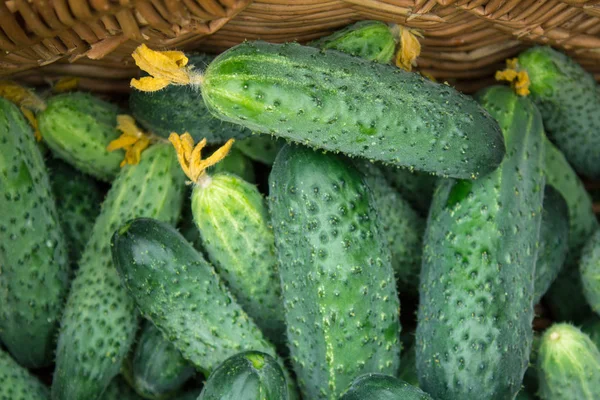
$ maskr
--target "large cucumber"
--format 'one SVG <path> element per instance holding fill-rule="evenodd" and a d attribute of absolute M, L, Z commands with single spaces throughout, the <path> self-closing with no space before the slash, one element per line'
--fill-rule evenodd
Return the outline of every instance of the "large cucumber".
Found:
<path fill-rule="evenodd" d="M 9 354 L 0 349 L 0 399 L 5 400 L 49 400 L 49 390 L 37 378 L 32 375 L 23 367 L 11 358 Z"/>
<path fill-rule="evenodd" d="M 600 315 L 600 230 L 598 230 L 593 235 L 583 249 L 580 265 L 581 278 L 583 285 L 583 292 L 589 304 L 596 313 Z"/>
<path fill-rule="evenodd" d="M 142 400 L 143 398 L 138 395 L 127 383 L 122 377 L 118 375 L 112 380 L 104 392 L 98 400 Z"/>
<path fill-rule="evenodd" d="M 124 156 L 123 151 L 108 152 L 106 148 L 111 141 L 119 137 L 120 133 L 116 128 L 119 111 L 117 106 L 86 93 L 75 92 L 54 96 L 48 100 L 46 109 L 38 114 L 39 128 L 45 142 L 55 155 L 80 170 L 104 181 L 112 181 L 119 171 L 119 166 Z"/>
<path fill-rule="evenodd" d="M 395 189 L 411 204 L 413 208 L 421 213 L 421 215 L 427 216 L 436 184 L 438 178 L 431 174 L 415 171 L 411 171 L 407 169 L 382 165 L 381 169 L 385 176 Z"/>
<path fill-rule="evenodd" d="M 35 141 L 31 128 L 17 107 L 7 100 L 0 98 L 0 338 L 12 355 L 22 365 L 33 368 L 45 366 L 51 362 L 56 330 L 68 288 L 69 265 L 67 251 L 45 165 Z"/>
<path fill-rule="evenodd" d="M 315 151 L 305 147 L 286 145 L 277 156 L 270 178 L 270 205 L 279 261 L 288 337 L 293 365 L 304 397 L 311 399 L 337 399 L 356 376 L 370 372 L 395 374 L 398 368 L 400 348 L 399 333 L 399 305 L 388 246 L 378 227 L 375 205 L 368 187 L 364 184 L 359 173 L 346 158 Z"/>
<path fill-rule="evenodd" d="M 52 386 L 53 400 L 95 400 L 100 395 L 117 373 L 134 339 L 137 326 L 137 313 L 133 302 L 122 285 L 113 264 L 110 249 L 110 239 L 115 230 L 128 219 L 140 216 L 149 216 L 172 223 L 176 222 L 180 212 L 183 197 L 184 177 L 179 167 L 172 146 L 165 144 L 155 144 L 143 153 L 139 164 L 124 166 L 115 180 L 105 200 L 81 259 L 78 272 L 71 288 L 61 326 L 56 357 L 56 370 Z"/>
<path fill-rule="evenodd" d="M 544 181 L 543 174 L 543 129 L 541 117 L 535 106 L 529 99 L 517 96 L 510 88 L 496 86 L 479 93 L 478 99 L 497 119 L 504 132 L 508 155 L 498 170 L 476 181 L 458 180 L 442 180 L 436 189 L 425 236 L 416 342 L 420 386 L 434 397 L 449 400 L 489 399 L 512 399 L 519 390 L 528 363 L 532 339 L 533 299 L 534 291 L 533 282 L 542 210 Z"/>
<path fill-rule="evenodd" d="M 335 51 L 320 50 L 297 44 L 271 44 L 259 41 L 243 43 L 230 49 L 216 58 L 209 66 L 202 77 L 202 91 L 204 102 L 213 114 L 224 120 L 241 124 L 255 131 L 267 133 L 316 147 L 454 177 L 473 178 L 494 170 L 502 160 L 505 151 L 501 132 L 495 120 L 473 100 L 448 86 L 434 83 L 416 74 Z"/>
<path fill-rule="evenodd" d="M 527 71 L 531 82 L 530 89 L 532 97 L 540 109 L 550 139 L 562 150 L 566 157 L 578 172 L 592 178 L 600 178 L 600 123 L 600 93 L 593 75 L 587 72 L 570 57 L 549 47 L 534 47 L 519 55 L 518 60 L 519 67 Z"/>
<path fill-rule="evenodd" d="M 365 400 L 369 399 L 386 400 L 433 400 L 429 395 L 418 388 L 392 376 L 371 373 L 363 375 L 354 380 L 348 389 L 339 400 Z"/>
<path fill-rule="evenodd" d="M 282 369 L 274 358 L 267 354 L 255 351 L 248 351 L 233 356 L 227 359 L 212 372 L 197 400 L 288 400 L 286 381 Z"/>

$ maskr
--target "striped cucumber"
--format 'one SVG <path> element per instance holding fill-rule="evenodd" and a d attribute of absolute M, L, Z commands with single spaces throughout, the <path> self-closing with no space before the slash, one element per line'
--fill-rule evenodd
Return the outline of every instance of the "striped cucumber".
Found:
<path fill-rule="evenodd" d="M 417 366 L 421 387 L 435 398 L 468 400 L 473 399 L 512 399 L 518 392 L 528 363 L 532 338 L 533 303 L 536 250 L 541 220 L 544 182 L 543 173 L 543 127 L 541 118 L 533 102 L 512 92 L 511 88 L 496 86 L 479 93 L 477 98 L 492 114 L 502 126 L 507 146 L 507 156 L 498 170 L 476 181 L 458 180 L 441 180 L 435 192 L 425 235 L 416 342 Z"/>
<path fill-rule="evenodd" d="M 118 375 L 112 380 L 108 386 L 99 399 L 100 400 L 142 400 L 143 398 L 138 395 L 127 383 L 122 377 Z"/>
<path fill-rule="evenodd" d="M 272 165 L 279 151 L 285 144 L 285 140 L 267 135 L 252 135 L 252 136 L 236 142 L 237 148 L 248 157 L 253 160 L 268 165 Z"/>
<path fill-rule="evenodd" d="M 61 324 L 56 357 L 56 370 L 52 386 L 53 400 L 97 399 L 117 373 L 133 342 L 137 326 L 137 313 L 133 302 L 122 285 L 111 258 L 110 239 L 114 231 L 128 219 L 140 216 L 149 216 L 172 223 L 178 220 L 183 198 L 184 177 L 177 164 L 175 152 L 168 144 L 156 144 L 144 151 L 139 165 L 127 165 L 120 171 L 105 200 L 81 259 L 78 272 L 73 282 Z"/>
<path fill-rule="evenodd" d="M 36 377 L 32 375 L 23 367 L 13 360 L 9 354 L 0 349 L 0 399 L 5 400 L 49 400 L 49 390 Z"/>
<path fill-rule="evenodd" d="M 600 230 L 598 230 L 593 235 L 583 249 L 580 264 L 580 270 L 583 287 L 583 292 L 590 306 L 596 313 L 600 315 Z"/>
<path fill-rule="evenodd" d="M 34 138 L 31 128 L 17 107 L 7 100 L 0 98 L 0 290 L 0 338 L 14 358 L 22 365 L 33 369 L 51 364 L 54 348 L 56 331 L 68 288 L 69 265 L 67 250 L 59 220 L 55 202 L 45 165 Z"/>
<path fill-rule="evenodd" d="M 346 158 L 315 151 L 305 147 L 286 145 L 278 155 L 269 179 L 270 189 L 270 206 L 279 261 L 288 337 L 292 362 L 304 397 L 311 399 L 336 399 L 358 375 L 370 372 L 395 374 L 399 364 L 400 343 L 399 304 L 388 247 L 378 227 L 374 201 L 360 174 Z"/>
<path fill-rule="evenodd" d="M 381 169 L 385 176 L 392 185 L 412 206 L 415 210 L 419 211 L 421 215 L 427 216 L 436 184 L 438 178 L 430 174 L 416 171 L 411 171 L 407 169 L 382 165 Z"/>
<path fill-rule="evenodd" d="M 401 380 L 391 376 L 379 374 L 365 374 L 354 380 L 348 389 L 339 400 L 365 400 L 369 399 L 386 400 L 433 400 L 429 395 L 418 388 L 407 383 Z"/>
<path fill-rule="evenodd" d="M 117 129 L 117 117 L 119 110 L 117 106 L 86 93 L 80 92 L 60 94 L 49 99 L 46 107 L 38 116 L 39 129 L 45 142 L 54 154 L 79 170 L 107 182 L 112 181 L 119 171 L 119 165 L 125 155 L 122 151 L 109 152 L 106 148 L 111 141 L 119 137 L 120 133 Z"/>

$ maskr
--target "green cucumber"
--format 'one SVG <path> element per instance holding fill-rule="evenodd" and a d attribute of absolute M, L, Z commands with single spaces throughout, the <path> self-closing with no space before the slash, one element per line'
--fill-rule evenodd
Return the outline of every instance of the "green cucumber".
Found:
<path fill-rule="evenodd" d="M 390 252 L 378 226 L 375 205 L 368 187 L 364 184 L 359 173 L 346 158 L 315 151 L 305 147 L 286 145 L 278 155 L 269 178 L 270 190 L 270 206 L 278 255 L 291 359 L 304 397 L 310 399 L 336 399 L 358 375 L 370 372 L 395 374 L 399 364 L 400 343 L 399 302 L 390 261 Z"/>
<path fill-rule="evenodd" d="M 392 265 L 400 292 L 406 291 L 416 292 L 418 287 L 422 250 L 422 238 L 425 227 L 425 221 L 411 207 L 388 182 L 378 167 L 366 160 L 356 160 L 355 165 L 362 174 L 373 195 L 382 233 L 388 243 L 391 250 L 391 257 Z"/>
<path fill-rule="evenodd" d="M 251 135 L 250 131 L 238 125 L 223 122 L 212 116 L 202 102 L 202 94 L 196 88 L 179 86 L 169 86 L 158 92 L 144 92 L 132 89 L 129 99 L 129 107 L 136 120 L 147 130 L 157 135 L 167 138 L 173 132 L 180 134 L 187 132 L 193 137 L 195 142 L 206 138 L 208 143 L 213 144 L 223 143 L 230 138 L 241 138 Z M 197 69 L 202 71 L 216 56 L 204 54 L 194 54 L 189 57 L 189 64 Z"/>
<path fill-rule="evenodd" d="M 143 325 L 141 334 L 135 347 L 131 361 L 131 371 L 135 390 L 142 396 L 149 399 L 159 399 L 164 398 L 177 391 L 195 374 L 195 369 L 183 358 L 181 354 L 170 342 L 163 338 L 162 333 L 151 323 L 146 321 Z"/>
<path fill-rule="evenodd" d="M 103 196 L 95 180 L 71 167 L 67 164 L 55 158 L 47 161 L 51 183 L 56 202 L 59 218 L 66 240 L 71 263 L 76 264 L 79 260 L 92 231 L 93 224 L 100 211 Z"/>
<path fill-rule="evenodd" d="M 0 338 L 14 358 L 22 365 L 32 368 L 42 367 L 51 363 L 55 344 L 54 339 L 68 288 L 69 266 L 67 250 L 59 220 L 55 202 L 45 165 L 34 138 L 31 128 L 17 107 L 6 99 L 0 97 L 0 294 Z"/>
<path fill-rule="evenodd" d="M 208 169 L 209 173 L 227 172 L 238 176 L 244 180 L 251 183 L 255 183 L 256 179 L 253 165 L 250 159 L 242 152 L 238 148 L 237 142 L 230 150 L 226 157 L 214 166 Z"/>
<path fill-rule="evenodd" d="M 13 360 L 9 354 L 0 349 L 0 399 L 5 400 L 49 400 L 49 389 L 41 383 L 36 377 L 32 375 L 23 367 Z M 1 104 L 5 101 L 0 101 Z"/>
<path fill-rule="evenodd" d="M 108 144 L 119 137 L 120 133 L 117 129 L 117 117 L 119 110 L 117 106 L 86 93 L 80 92 L 74 92 L 57 95 L 49 99 L 46 108 L 37 115 L 40 131 L 44 140 L 55 156 L 62 159 L 79 170 L 107 182 L 112 181 L 119 171 L 119 166 L 124 157 L 124 152 L 120 150 L 112 152 L 107 151 Z"/>
<path fill-rule="evenodd" d="M 432 397 L 418 388 L 391 376 L 371 373 L 363 375 L 355 379 L 349 388 L 342 396 L 339 400 L 365 400 L 369 399 L 386 400 L 433 400 Z"/>
<path fill-rule="evenodd" d="M 134 303 L 121 283 L 111 257 L 110 239 L 114 231 L 127 220 L 140 216 L 149 216 L 172 223 L 178 220 L 183 198 L 184 178 L 172 147 L 166 144 L 155 144 L 143 152 L 140 163 L 136 165 L 127 165 L 120 171 L 107 195 L 81 259 L 78 272 L 73 282 L 61 324 L 56 357 L 56 370 L 52 386 L 53 400 L 96 400 L 117 373 L 133 342 L 137 327 L 137 313 Z"/>
<path fill-rule="evenodd" d="M 255 186 L 232 174 L 220 173 L 212 175 L 204 175 L 202 181 L 194 187 L 191 198 L 193 218 L 199 230 L 202 244 L 215 268 L 246 313 L 253 319 L 266 336 L 278 344 L 284 337 L 285 327 L 275 246 L 275 241 L 271 227 L 266 202 L 262 195 Z"/>
<path fill-rule="evenodd" d="M 423 215 L 427 216 L 436 184 L 438 178 L 430 174 L 417 171 L 411 171 L 407 169 L 382 165 L 381 169 L 387 179 L 412 206 L 412 207 Z"/>
<path fill-rule="evenodd" d="M 600 156 L 600 93 L 597 89 L 597 84 L 592 74 L 586 71 L 570 57 L 551 48 L 538 46 L 530 49 L 519 55 L 518 60 L 519 67 L 527 71 L 531 82 L 530 89 L 532 98 L 539 107 L 549 137 L 562 151 L 573 166 L 579 173 L 595 179 L 600 178 L 600 164 L 598 160 Z"/>
<path fill-rule="evenodd" d="M 396 40 L 389 26 L 383 22 L 368 20 L 357 22 L 320 39 L 310 42 L 309 45 L 323 49 L 337 50 L 354 56 L 381 63 L 390 63 L 394 57 L 396 45 Z"/>
<path fill-rule="evenodd" d="M 122 377 L 118 375 L 112 380 L 108 386 L 99 399 L 100 400 L 142 400 L 143 398 L 138 395 L 127 383 Z"/>
<path fill-rule="evenodd" d="M 512 399 L 518 392 L 528 363 L 532 339 L 533 301 L 534 289 L 533 282 L 542 211 L 544 181 L 543 172 L 543 127 L 541 117 L 532 101 L 516 95 L 509 87 L 495 86 L 480 92 L 477 97 L 483 106 L 490 111 L 502 126 L 507 146 L 507 156 L 498 170 L 476 181 L 460 180 L 442 180 L 436 189 L 425 235 L 416 342 L 417 366 L 421 387 L 435 398 L 450 400 L 489 399 Z"/>
<path fill-rule="evenodd" d="M 535 271 L 534 284 L 534 304 L 537 304 L 556 278 L 565 261 L 568 249 L 569 220 L 568 209 L 567 205 L 563 197 L 552 186 L 546 186 L 544 197 L 542 220 L 540 230 L 539 245 Z"/>
<path fill-rule="evenodd" d="M 576 327 L 564 323 L 554 325 L 543 334 L 538 359 L 538 366 L 540 386 L 538 394 L 544 400 L 596 400 L 600 392 L 600 351 L 587 335 L 583 333 Z"/>
<path fill-rule="evenodd" d="M 600 315 L 600 230 L 598 230 L 593 235 L 583 249 L 580 264 L 580 270 L 583 287 L 583 292 L 590 306 L 596 313 Z"/>
<path fill-rule="evenodd" d="M 589 336 L 596 346 L 600 349 L 600 319 L 598 316 L 594 316 L 589 319 L 585 321 L 585 323 L 581 326 L 581 330 Z"/>
<path fill-rule="evenodd" d="M 321 50 L 293 43 L 273 44 L 258 41 L 242 43 L 221 54 L 209 66 L 202 77 L 202 93 L 205 104 L 214 115 L 226 121 L 238 123 L 258 132 L 268 133 L 318 148 L 325 149 L 454 177 L 471 178 L 491 172 L 500 164 L 505 152 L 502 134 L 495 120 L 471 98 L 461 94 L 448 86 L 434 83 L 417 74 L 404 71 L 393 66 L 376 63 L 336 51 Z"/>
<path fill-rule="evenodd" d="M 288 400 L 286 381 L 282 369 L 274 358 L 267 354 L 255 351 L 248 351 L 230 357 L 217 367 L 211 374 L 197 400 Z"/>
<path fill-rule="evenodd" d="M 416 366 L 416 349 L 414 344 L 407 349 L 403 349 L 401 358 L 400 367 L 398 378 L 406 382 L 411 385 L 419 387 L 419 383 L 418 376 Z"/>
<path fill-rule="evenodd" d="M 268 165 L 272 165 L 279 151 L 285 144 L 285 140 L 273 137 L 269 135 L 256 134 L 236 142 L 238 149 L 251 159 L 258 162 Z"/>

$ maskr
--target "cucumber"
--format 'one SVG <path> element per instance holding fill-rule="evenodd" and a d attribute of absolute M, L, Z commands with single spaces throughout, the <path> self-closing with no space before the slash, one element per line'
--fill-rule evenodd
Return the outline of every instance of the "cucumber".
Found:
<path fill-rule="evenodd" d="M 171 146 L 166 144 L 155 144 L 143 152 L 139 165 L 128 165 L 121 169 L 105 200 L 81 259 L 78 272 L 73 282 L 61 324 L 56 357 L 56 369 L 52 385 L 53 400 L 96 400 L 117 373 L 133 342 L 137 327 L 137 314 L 134 303 L 121 283 L 111 258 L 110 239 L 114 231 L 128 219 L 139 216 L 151 216 L 174 224 L 178 219 L 183 198 L 184 177 L 177 163 L 176 156 Z"/>
<path fill-rule="evenodd" d="M 407 349 L 403 349 L 401 358 L 400 367 L 398 378 L 406 382 L 411 385 L 418 387 L 419 383 L 417 371 L 416 366 L 416 350 L 414 345 Z"/>
<path fill-rule="evenodd" d="M 600 317 L 594 316 L 589 319 L 585 321 L 585 323 L 581 326 L 581 330 L 589 336 L 599 350 L 600 348 Z"/>
<path fill-rule="evenodd" d="M 199 230 L 202 244 L 215 268 L 246 313 L 255 321 L 268 338 L 279 344 L 284 336 L 285 326 L 273 232 L 271 228 L 266 202 L 256 187 L 233 174 L 221 173 L 209 176 L 205 174 L 203 182 L 194 187 L 191 198 L 193 218 Z"/>
<path fill-rule="evenodd" d="M 50 176 L 50 180 L 55 198 L 59 217 L 69 252 L 69 258 L 72 264 L 76 264 L 79 260 L 92 231 L 93 224 L 100 211 L 103 195 L 95 180 L 89 176 L 78 171 L 58 159 L 54 158 L 47 161 Z"/>
<path fill-rule="evenodd" d="M 550 186 L 546 186 L 544 196 L 542 219 L 540 230 L 538 253 L 536 264 L 534 282 L 534 304 L 537 304 L 556 278 L 565 261 L 568 249 L 569 219 L 568 208 L 564 198 L 555 189 Z"/>
<path fill-rule="evenodd" d="M 106 148 L 111 141 L 118 138 L 120 134 L 116 127 L 119 110 L 117 106 L 86 93 L 80 92 L 74 92 L 57 95 L 48 100 L 46 109 L 37 115 L 40 132 L 44 140 L 55 156 L 65 161 L 81 171 L 91 175 L 98 179 L 108 182 L 112 181 L 119 171 L 119 166 L 124 156 L 123 150 L 108 152 Z"/>
<path fill-rule="evenodd" d="M 583 286 L 583 292 L 590 306 L 596 313 L 600 315 L 600 230 L 598 230 L 593 235 L 583 249 L 580 265 L 581 278 Z"/>
<path fill-rule="evenodd" d="M 407 169 L 382 165 L 381 169 L 387 179 L 412 206 L 415 210 L 419 211 L 421 215 L 427 216 L 436 184 L 438 178 L 430 174 L 417 171 L 411 171 Z"/>
<path fill-rule="evenodd" d="M 0 98 L 0 290 L 0 338 L 11 354 L 21 365 L 31 368 L 43 367 L 51 363 L 56 331 L 68 288 L 69 265 L 66 245 L 58 218 L 58 214 L 45 165 L 36 143 L 30 126 L 16 106 L 4 98 Z"/>
<path fill-rule="evenodd" d="M 291 358 L 304 399 L 337 399 L 357 375 L 370 372 L 380 372 L 394 375 L 398 369 L 400 348 L 399 302 L 390 261 L 389 249 L 378 227 L 374 201 L 360 174 L 346 158 L 314 151 L 306 147 L 286 145 L 278 155 L 269 178 L 270 192 L 270 206 L 278 255 L 287 329 Z"/>
<path fill-rule="evenodd" d="M 388 182 L 376 165 L 365 160 L 356 160 L 355 165 L 362 174 L 373 195 L 382 233 L 391 250 L 391 260 L 398 287 L 400 291 L 416 292 L 419 284 L 419 274 L 421 265 L 422 245 L 422 238 L 426 223 L 397 192 Z"/>
<path fill-rule="evenodd" d="M 287 400 L 288 396 L 285 377 L 281 368 L 273 357 L 267 354 L 255 351 L 248 351 L 230 357 L 217 367 L 211 374 L 197 400 Z"/>
<path fill-rule="evenodd" d="M 554 325 L 544 333 L 541 343 L 538 361 L 538 367 L 540 384 L 539 395 L 543 400 L 589 400 L 598 399 L 600 392 L 600 352 L 590 338 L 575 327 L 564 323 Z"/>
<path fill-rule="evenodd" d="M 563 152 L 576 171 L 591 178 L 596 179 L 600 178 L 600 165 L 597 161 L 600 157 L 600 93 L 593 75 L 587 72 L 571 58 L 549 47 L 536 46 L 519 55 L 518 60 L 519 67 L 527 71 L 531 82 L 530 88 L 531 96 L 539 108 L 549 137 Z"/>
<path fill-rule="evenodd" d="M 236 142 L 237 148 L 248 157 L 253 160 L 268 165 L 272 165 L 279 151 L 285 144 L 285 140 L 273 137 L 269 135 L 254 135 Z"/>
<path fill-rule="evenodd" d="M 166 139 L 173 131 L 182 134 L 187 131 L 196 142 L 206 138 L 208 143 L 215 144 L 224 142 L 230 138 L 242 138 L 251 135 L 250 131 L 238 125 L 223 122 L 212 116 L 202 102 L 202 95 L 197 88 L 177 86 L 169 86 L 156 93 L 144 92 L 132 89 L 129 99 L 129 107 L 136 120 L 147 130 Z M 189 57 L 189 64 L 198 70 L 202 70 L 214 59 L 214 55 L 200 54 L 194 54 Z"/>
<path fill-rule="evenodd" d="M 381 63 L 390 63 L 394 57 L 396 45 L 396 40 L 389 26 L 383 22 L 368 20 L 357 22 L 320 39 L 310 42 L 309 45 L 323 49 L 337 50 L 354 56 Z"/>
<path fill-rule="evenodd" d="M 149 399 L 159 399 L 164 398 L 177 391 L 195 374 L 195 369 L 183 358 L 181 354 L 170 342 L 163 338 L 162 333 L 151 323 L 146 321 L 143 325 L 141 334 L 136 345 L 131 362 L 131 368 L 135 390 L 143 397 Z"/>
<path fill-rule="evenodd" d="M 208 169 L 209 174 L 210 173 L 229 172 L 238 176 L 247 182 L 254 183 L 256 182 L 254 168 L 250 159 L 244 155 L 244 153 L 237 149 L 237 143 L 230 151 L 228 155 L 216 165 Z"/>
<path fill-rule="evenodd" d="M 516 96 L 509 87 L 495 86 L 480 92 L 477 97 L 483 106 L 490 111 L 502 126 L 507 146 L 507 156 L 498 170 L 476 181 L 460 180 L 442 180 L 436 189 L 425 235 L 416 342 L 417 366 L 421 387 L 435 398 L 468 400 L 473 399 L 513 399 L 518 392 L 528 363 L 532 339 L 533 301 L 534 289 L 533 282 L 542 211 L 544 181 L 543 172 L 543 127 L 541 118 L 534 104 L 527 98 Z"/>
<path fill-rule="evenodd" d="M 436 84 L 416 74 L 335 51 L 320 50 L 292 43 L 280 45 L 257 41 L 242 43 L 221 54 L 209 66 L 202 77 L 202 93 L 205 104 L 214 115 L 226 121 L 238 123 L 254 131 L 266 133 L 316 147 L 454 177 L 471 178 L 491 172 L 499 165 L 504 155 L 504 145 L 501 132 L 493 118 L 470 98 L 445 85 Z"/>
<path fill-rule="evenodd" d="M 49 400 L 49 389 L 43 385 L 36 377 L 32 375 L 23 367 L 13 360 L 9 354 L 0 349 L 0 399 L 7 400 Z M 0 103 L 4 103 L 3 99 Z M 33 140 L 33 133 L 31 137 Z"/>
<path fill-rule="evenodd" d="M 99 399 L 100 400 L 142 400 L 143 398 L 138 395 L 127 383 L 122 377 L 118 375 L 111 381 L 109 385 Z"/>
<path fill-rule="evenodd" d="M 340 400 L 364 400 L 368 399 L 387 400 L 433 400 L 432 397 L 418 388 L 394 377 L 385 375 L 372 373 L 361 376 L 354 380 L 351 385 Z"/>

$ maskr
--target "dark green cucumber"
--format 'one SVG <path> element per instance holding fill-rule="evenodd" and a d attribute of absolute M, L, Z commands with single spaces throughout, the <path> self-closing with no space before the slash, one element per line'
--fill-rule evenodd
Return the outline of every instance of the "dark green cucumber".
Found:
<path fill-rule="evenodd" d="M 518 60 L 519 67 L 527 71 L 531 82 L 530 88 L 531 96 L 539 108 L 549 137 L 562 151 L 573 166 L 579 173 L 595 179 L 600 178 L 600 123 L 600 93 L 593 75 L 587 72 L 570 57 L 551 48 L 538 46 L 530 49 L 519 55 Z"/>
<path fill-rule="evenodd" d="M 427 216 L 436 184 L 438 178 L 430 174 L 417 171 L 411 171 L 407 169 L 383 165 L 380 167 L 386 178 L 412 206 L 415 210 L 419 211 L 422 215 Z"/>
<path fill-rule="evenodd" d="M 249 351 L 232 356 L 219 365 L 211 374 L 197 400 L 288 400 L 286 381 L 282 369 L 274 358 L 267 354 L 255 351 Z"/>
<path fill-rule="evenodd" d="M 119 171 L 119 166 L 124 156 L 123 150 L 109 152 L 105 149 L 111 141 L 119 137 L 120 133 L 116 128 L 119 111 L 117 106 L 86 93 L 75 92 L 54 96 L 48 100 L 46 109 L 37 115 L 39 128 L 45 142 L 54 154 L 81 171 L 107 182 L 112 181 Z"/>
<path fill-rule="evenodd" d="M 266 135 L 256 134 L 236 142 L 237 148 L 252 160 L 268 165 L 272 165 L 280 149 L 285 144 L 285 140 Z"/>
<path fill-rule="evenodd" d="M 406 382 L 411 385 L 419 387 L 419 383 L 418 376 L 416 366 L 416 350 L 414 345 L 407 349 L 403 349 L 402 354 L 399 373 L 398 378 Z"/>
<path fill-rule="evenodd" d="M 36 377 L 32 375 L 23 367 L 13 360 L 9 354 L 0 349 L 0 399 L 5 400 L 49 400 L 49 390 Z"/>
<path fill-rule="evenodd" d="M 598 316 L 594 316 L 589 319 L 585 321 L 585 323 L 581 326 L 581 330 L 589 336 L 599 350 L 600 348 L 600 319 Z"/>
<path fill-rule="evenodd" d="M 180 134 L 187 132 L 193 137 L 196 143 L 206 137 L 208 143 L 215 144 L 224 142 L 230 138 L 241 138 L 251 135 L 250 131 L 238 125 L 223 122 L 212 116 L 202 102 L 202 95 L 197 88 L 178 86 L 169 86 L 158 92 L 144 92 L 132 89 L 129 99 L 129 107 L 136 120 L 147 130 L 157 135 L 167 138 L 173 132 Z M 203 70 L 216 56 L 204 54 L 196 54 L 189 57 L 189 64 L 199 70 Z"/>
<path fill-rule="evenodd" d="M 538 363 L 540 386 L 538 394 L 544 400 L 597 400 L 600 393 L 600 351 L 587 335 L 583 333 L 577 328 L 568 324 L 555 324 L 545 332 L 542 338 L 539 354 Z"/>
<path fill-rule="evenodd" d="M 212 113 L 223 120 L 241 124 L 254 131 L 268 133 L 318 148 L 325 149 L 454 177 L 473 178 L 490 172 L 498 166 L 504 155 L 504 145 L 501 132 L 496 122 L 472 99 L 445 85 L 436 84 L 416 74 L 407 72 L 392 66 L 376 63 L 336 51 L 321 50 L 297 44 L 271 44 L 259 41 L 242 43 L 221 54 L 210 64 L 203 76 L 202 91 L 204 102 Z"/>
<path fill-rule="evenodd" d="M 583 249 L 580 264 L 580 270 L 583 287 L 583 291 L 588 303 L 595 312 L 600 315 L 600 230 L 598 230 L 593 235 Z"/>
<path fill-rule="evenodd" d="M 370 372 L 395 374 L 399 364 L 400 343 L 399 304 L 388 245 L 378 227 L 375 205 L 370 191 L 348 159 L 295 145 L 285 145 L 278 155 L 269 179 L 270 189 L 270 206 L 279 261 L 288 338 L 292 361 L 304 397 L 310 399 L 336 399 L 358 375 Z"/>
<path fill-rule="evenodd" d="M 372 191 L 382 233 L 388 243 L 391 250 L 391 259 L 396 279 L 400 292 L 407 291 L 416 292 L 419 282 L 419 274 L 421 265 L 422 245 L 422 238 L 425 227 L 425 222 L 388 182 L 378 167 L 366 160 L 356 160 L 355 165 L 363 175 L 366 183 Z"/>
<path fill-rule="evenodd" d="M 36 143 L 30 126 L 16 106 L 4 98 L 0 98 L 0 297 L 0 338 L 14 358 L 22 365 L 32 368 L 41 367 L 51 363 L 56 331 L 68 288 L 69 265 L 66 245 L 60 225 L 55 202 L 45 165 Z"/>
<path fill-rule="evenodd" d="M 164 398 L 177 391 L 196 373 L 192 365 L 184 359 L 179 351 L 170 342 L 163 338 L 162 333 L 151 323 L 147 321 L 143 325 L 142 330 L 131 359 L 131 369 L 134 388 L 139 394 L 148 399 L 159 399 Z"/>
<path fill-rule="evenodd" d="M 417 366 L 421 387 L 435 398 L 447 400 L 494 399 L 512 399 L 518 392 L 528 363 L 532 339 L 533 301 L 534 290 L 533 281 L 542 210 L 544 181 L 543 172 L 543 127 L 541 117 L 534 104 L 529 99 L 515 95 L 510 88 L 495 86 L 477 94 L 478 100 L 498 121 L 503 130 L 507 147 L 507 156 L 498 170 L 476 181 L 460 180 L 442 180 L 436 189 L 425 235 L 416 342 Z"/>
<path fill-rule="evenodd" d="M 47 161 L 51 183 L 56 202 L 59 218 L 67 243 L 71 263 L 77 263 L 91 234 L 95 220 L 99 213 L 103 197 L 96 181 L 89 176 L 76 170 L 60 160 L 55 158 Z"/>
<path fill-rule="evenodd" d="M 394 57 L 396 45 L 396 40 L 389 26 L 383 22 L 368 20 L 357 22 L 331 34 L 309 43 L 309 45 L 323 49 L 337 50 L 361 58 L 382 63 L 390 63 Z"/>
<path fill-rule="evenodd" d="M 234 174 L 246 181 L 251 183 L 255 183 L 256 179 L 253 165 L 250 159 L 242 152 L 238 148 L 237 142 L 231 149 L 225 158 L 213 167 L 209 168 L 208 172 L 211 173 L 226 172 Z"/>
<path fill-rule="evenodd" d="M 540 232 L 538 252 L 535 271 L 534 286 L 535 290 L 533 303 L 537 304 L 556 278 L 565 261 L 568 249 L 569 221 L 568 207 L 562 195 L 551 186 L 546 186 L 544 196 L 543 211 Z"/>
<path fill-rule="evenodd" d="M 121 283 L 111 257 L 110 239 L 115 230 L 127 220 L 140 216 L 149 216 L 172 223 L 178 220 L 183 198 L 184 178 L 172 147 L 166 144 L 155 144 L 143 152 L 139 165 L 126 165 L 119 173 L 107 195 L 81 259 L 78 272 L 73 282 L 61 324 L 56 357 L 56 369 L 52 386 L 53 400 L 96 400 L 117 373 L 133 342 L 137 327 L 137 313 L 134 303 Z"/>
<path fill-rule="evenodd" d="M 127 383 L 122 377 L 118 375 L 112 380 L 104 392 L 98 400 L 142 400 L 143 398 L 138 395 Z"/>
<path fill-rule="evenodd" d="M 342 396 L 339 400 L 365 400 L 369 399 L 386 400 L 433 400 L 429 395 L 418 388 L 407 383 L 397 378 L 386 375 L 372 373 L 363 375 L 355 379 L 349 388 Z"/>

